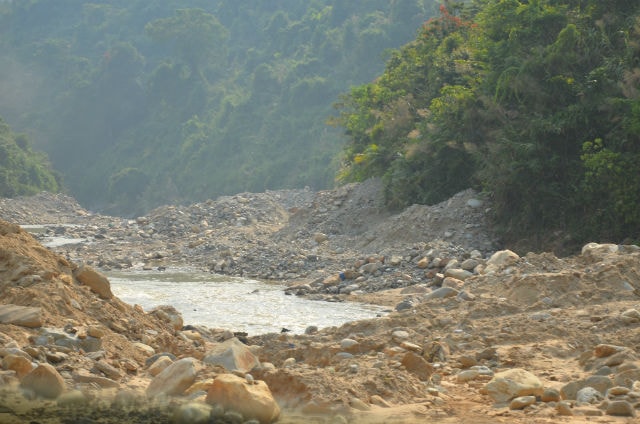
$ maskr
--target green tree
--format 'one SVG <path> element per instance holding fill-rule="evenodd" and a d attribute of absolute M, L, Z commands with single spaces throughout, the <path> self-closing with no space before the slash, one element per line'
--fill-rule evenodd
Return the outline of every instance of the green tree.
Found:
<path fill-rule="evenodd" d="M 191 69 L 193 73 L 204 78 L 203 68 L 207 66 L 221 69 L 226 61 L 228 32 L 215 16 L 201 9 L 178 9 L 172 17 L 154 20 L 145 26 L 145 30 L 154 41 L 171 44 L 175 52 Z"/>
<path fill-rule="evenodd" d="M 0 197 L 12 197 L 22 195 L 30 195 L 41 191 L 58 192 L 61 188 L 61 181 L 59 176 L 51 171 L 47 158 L 43 153 L 32 151 L 28 138 L 23 134 L 15 134 L 8 125 L 0 117 Z"/>

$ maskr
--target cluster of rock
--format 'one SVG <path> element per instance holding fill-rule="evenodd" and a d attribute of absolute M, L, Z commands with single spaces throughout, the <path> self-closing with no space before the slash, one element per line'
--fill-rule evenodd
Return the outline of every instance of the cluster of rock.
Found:
<path fill-rule="evenodd" d="M 254 380 L 250 374 L 245 375 L 247 362 L 257 362 L 247 368 L 261 366 L 250 350 L 235 339 L 231 339 L 217 346 L 201 360 L 191 357 L 177 358 L 171 353 L 155 354 L 147 359 L 145 369 L 123 370 L 105 360 L 103 351 L 96 349 L 85 350 L 86 357 L 93 358 L 94 366 L 89 370 L 81 368 L 69 369 L 72 357 L 82 355 L 83 350 L 59 342 L 66 338 L 63 333 L 48 349 L 56 349 L 43 356 L 39 343 L 21 348 L 14 342 L 5 340 L 4 347 L 0 348 L 0 356 L 3 370 L 0 374 L 2 393 L 14 392 L 13 403 L 4 404 L 4 413 L 14 413 L 12 406 L 38 398 L 54 400 L 59 408 L 72 405 L 77 413 L 89 413 L 98 407 L 94 401 L 97 395 L 102 402 L 108 402 L 113 409 L 138 409 L 145 403 L 154 406 L 160 405 L 165 397 L 170 396 L 175 400 L 166 409 L 176 423 L 208 423 L 213 417 L 225 417 L 229 419 L 252 420 L 262 423 L 272 423 L 280 416 L 280 409 L 264 381 Z M 143 393 L 122 389 L 129 373 L 148 373 L 152 378 Z M 38 338 L 47 337 L 53 333 L 48 331 Z M 34 403 L 33 410 L 41 405 Z M 228 369 L 222 368 L 222 364 L 228 365 Z M 233 370 L 243 375 L 232 374 Z M 101 388 L 98 394 L 95 388 Z"/>
<path fill-rule="evenodd" d="M 18 400 L 53 399 L 59 413 L 107 410 L 117 419 L 138 409 L 159 423 L 170 415 L 175 422 L 244 421 L 272 422 L 283 411 L 332 417 L 335 422 L 345 422 L 354 415 L 414 402 L 434 417 L 450 412 L 450 400 L 474 400 L 486 413 L 526 420 L 564 416 L 636 417 L 640 404 L 640 331 L 640 247 L 590 243 L 576 257 L 558 258 L 551 254 L 518 255 L 508 250 L 497 250 L 483 222 L 487 210 L 479 195 L 467 190 L 445 203 L 431 207 L 414 206 L 394 216 L 379 207 L 377 186 L 370 182 L 329 192 L 291 191 L 231 196 L 196 205 L 164 207 L 132 220 L 92 215 L 74 206 L 64 213 L 69 225 L 50 228 L 54 234 L 83 239 L 84 243 L 57 248 L 66 258 L 42 248 L 15 225 L 0 224 L 0 327 L 3 391 L 18 392 Z M 327 299 L 347 300 L 381 291 L 394 301 L 395 311 L 383 317 L 325 329 L 309 327 L 304 334 L 235 335 L 229 331 L 184 326 L 179 313 L 169 306 L 147 312 L 113 298 L 108 281 L 91 267 L 74 265 L 74 260 L 105 268 L 192 266 L 227 274 L 291 280 L 287 293 Z M 25 209 L 2 202 L 0 211 L 26 223 Z M 4 403 L 0 414 L 18 412 L 18 404 Z"/>
<path fill-rule="evenodd" d="M 488 208 L 475 192 L 467 190 L 442 203 L 431 206 L 416 205 L 394 215 L 383 207 L 381 183 L 375 179 L 364 183 L 347 185 L 331 191 L 287 190 L 240 194 L 185 206 L 163 206 L 135 219 L 125 219 L 91 214 L 69 199 L 43 195 L 0 204 L 0 215 L 22 224 L 50 223 L 48 214 L 38 218 L 37 207 L 29 202 L 45 201 L 45 210 L 56 208 L 59 202 L 66 202 L 59 217 L 60 225 L 48 225 L 38 237 L 44 241 L 53 237 L 63 237 L 76 242 L 55 248 L 70 260 L 85 262 L 102 269 L 151 268 L 188 265 L 200 269 L 222 274 L 279 281 L 310 281 L 347 271 L 363 260 L 387 258 L 383 266 L 370 265 L 363 270 L 368 281 L 361 290 L 374 291 L 428 281 L 429 277 L 414 266 L 413 260 L 436 252 L 443 260 L 468 258 L 472 252 L 486 256 L 494 251 L 496 243 L 489 231 L 486 216 Z"/>
<path fill-rule="evenodd" d="M 591 351 L 585 352 L 581 358 L 582 364 L 594 371 L 592 375 L 568 383 L 559 388 L 545 387 L 539 378 L 530 372 L 519 368 L 514 368 L 496 373 L 480 371 L 482 367 L 474 366 L 457 374 L 457 380 L 462 383 L 474 380 L 491 379 L 481 390 L 499 405 L 506 405 L 512 410 L 553 408 L 559 416 L 598 416 L 607 415 L 629 417 L 636 417 L 640 404 L 640 368 L 637 362 L 638 358 L 632 349 L 614 345 L 600 344 Z"/>
<path fill-rule="evenodd" d="M 519 259 L 518 255 L 508 250 L 496 252 L 486 260 L 478 250 L 468 252 L 444 242 L 432 242 L 434 243 L 417 245 L 401 254 L 389 256 L 370 256 L 361 258 L 354 262 L 352 266 L 339 273 L 307 283 L 292 285 L 286 289 L 286 293 L 298 295 L 310 295 L 315 298 L 325 298 L 314 294 L 358 294 L 396 288 L 406 288 L 400 293 L 408 295 L 406 299 L 396 306 L 396 310 L 409 309 L 422 300 L 453 297 L 468 301 L 474 300 L 474 296 L 464 289 L 465 280 L 477 275 L 493 272 L 497 269 L 513 263 Z"/>

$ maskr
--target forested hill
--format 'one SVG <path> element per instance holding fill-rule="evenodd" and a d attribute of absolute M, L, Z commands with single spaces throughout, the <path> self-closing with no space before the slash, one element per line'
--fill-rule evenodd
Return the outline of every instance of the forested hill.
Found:
<path fill-rule="evenodd" d="M 349 135 L 341 177 L 347 181 L 383 176 L 388 204 L 400 207 L 413 203 L 438 203 L 457 191 L 471 186 L 484 191 L 492 198 L 494 218 L 506 241 L 547 248 L 551 240 L 559 250 L 582 245 L 585 241 L 640 242 L 640 3 L 636 0 L 473 0 L 462 3 L 444 2 L 439 15 L 427 22 L 415 41 L 394 52 L 381 76 L 375 82 L 355 87 L 342 100 L 336 122 Z"/>
<path fill-rule="evenodd" d="M 339 93 L 372 80 L 384 70 L 384 52 L 414 40 L 423 22 L 438 11 L 436 0 L 179 0 L 150 1 L 146 0 L 23 0 L 0 2 L 0 113 L 15 130 L 28 133 L 35 147 L 46 151 L 71 193 L 89 208 L 116 213 L 137 214 L 163 203 L 192 201 L 245 191 L 308 186 L 318 189 L 332 186 L 338 166 L 336 158 L 344 143 L 341 132 L 325 124 Z"/>
<path fill-rule="evenodd" d="M 15 134 L 7 124 L 0 117 L 0 197 L 12 197 L 20 195 L 28 195 L 37 193 L 41 191 L 57 192 L 60 188 L 59 175 L 52 171 L 45 155 L 32 149 L 28 137 L 23 134 Z"/>

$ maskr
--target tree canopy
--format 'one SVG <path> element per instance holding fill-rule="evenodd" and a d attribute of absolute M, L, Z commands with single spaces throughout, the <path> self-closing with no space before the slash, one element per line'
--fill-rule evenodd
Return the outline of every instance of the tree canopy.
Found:
<path fill-rule="evenodd" d="M 31 149 L 29 140 L 26 135 L 13 133 L 10 127 L 0 117 L 0 197 L 13 197 L 21 195 L 31 195 L 41 191 L 56 192 L 60 190 L 61 186 L 59 176 L 50 169 L 48 161 L 44 154 L 35 152 Z"/>
<path fill-rule="evenodd" d="M 374 82 L 353 88 L 337 105 L 339 114 L 333 122 L 343 127 L 349 138 L 344 152 L 341 178 L 347 182 L 377 176 L 385 178 L 387 203 L 400 207 L 413 203 L 437 203 L 466 186 L 483 190 L 493 199 L 493 215 L 506 240 L 524 239 L 530 248 L 555 239 L 561 246 L 574 246 L 587 240 L 640 240 L 640 96 L 640 3 L 621 0 L 477 0 L 463 3 L 444 2 L 439 15 L 426 22 L 416 40 L 393 52 L 382 75 Z"/>
<path fill-rule="evenodd" d="M 70 192 L 86 207 L 110 213 L 141 214 L 159 204 L 196 201 L 236 192 L 309 186 L 318 189 L 332 187 L 338 166 L 335 159 L 344 141 L 340 132 L 324 124 L 339 93 L 371 80 L 384 69 L 384 52 L 413 40 L 422 23 L 437 10 L 435 0 L 316 0 L 312 1 L 190 0 L 182 1 L 110 0 L 95 2 L 83 0 L 0 2 L 0 113 L 18 130 L 29 133 L 35 146 L 47 152 L 55 168 L 64 176 Z"/>

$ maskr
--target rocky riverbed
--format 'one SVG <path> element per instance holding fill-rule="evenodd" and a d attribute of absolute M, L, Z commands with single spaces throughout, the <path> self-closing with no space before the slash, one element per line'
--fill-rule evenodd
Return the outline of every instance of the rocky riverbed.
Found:
<path fill-rule="evenodd" d="M 504 248 L 492 233 L 487 218 L 490 202 L 469 189 L 434 207 L 416 205 L 395 213 L 382 207 L 380 182 L 373 180 L 328 191 L 293 190 L 241 194 L 186 206 L 164 206 L 137 218 L 108 217 L 85 210 L 72 197 L 46 194 L 0 201 L 0 254 L 0 355 L 3 367 L 0 391 L 0 422 L 272 422 L 393 422 L 491 423 L 496 422 L 635 422 L 640 404 L 640 248 L 592 243 L 575 256 L 559 258 L 550 253 L 519 255 Z M 288 294 L 330 301 L 361 301 L 388 306 L 394 312 L 379 318 L 319 330 L 310 325 L 305 334 L 233 334 L 233 329 L 184 326 L 180 313 L 169 306 L 147 311 L 114 298 L 102 273 L 112 270 L 159 270 L 183 266 L 201 271 L 285 282 Z M 39 245 L 55 236 L 78 240 L 47 249 Z M 15 225 L 48 225 L 35 238 Z"/>

